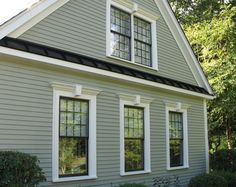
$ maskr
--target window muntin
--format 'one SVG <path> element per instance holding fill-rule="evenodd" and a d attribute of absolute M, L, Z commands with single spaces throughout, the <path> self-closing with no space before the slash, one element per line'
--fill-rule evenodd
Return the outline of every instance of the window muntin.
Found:
<path fill-rule="evenodd" d="M 110 17 L 110 55 L 116 57 L 136 63 L 144 66 L 151 67 L 153 66 L 152 61 L 152 52 L 153 48 L 152 43 L 152 23 L 144 20 L 138 17 L 134 16 L 134 14 L 128 13 L 119 9 L 115 7 L 111 6 Z"/>
<path fill-rule="evenodd" d="M 151 61 L 151 47 L 152 49 L 151 42 L 151 23 L 148 22 L 141 19 L 137 17 L 134 17 L 134 40 L 135 58 L 135 62 L 146 66 L 152 66 Z"/>
<path fill-rule="evenodd" d="M 111 31 L 111 55 L 113 56 L 127 60 L 131 60 L 131 15 L 114 7 L 111 7 L 111 23 L 110 27 Z"/>
<path fill-rule="evenodd" d="M 144 108 L 141 108 L 129 106 L 124 106 L 124 135 L 125 141 L 124 139 L 125 147 L 125 172 L 134 171 L 144 170 Z"/>
<path fill-rule="evenodd" d="M 183 113 L 177 112 L 169 111 L 169 151 L 170 163 L 170 167 L 175 167 L 182 166 L 184 165 L 183 154 L 184 149 L 183 144 L 184 139 L 183 132 Z"/>
<path fill-rule="evenodd" d="M 60 107 L 59 113 L 60 111 L 59 128 L 59 177 L 78 176 L 88 175 L 88 149 L 89 127 L 89 103 L 87 100 L 83 100 L 64 97 L 60 97 Z"/>

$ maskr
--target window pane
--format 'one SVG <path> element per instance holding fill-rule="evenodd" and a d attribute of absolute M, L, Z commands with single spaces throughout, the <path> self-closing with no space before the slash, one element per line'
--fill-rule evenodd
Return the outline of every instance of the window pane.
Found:
<path fill-rule="evenodd" d="M 88 174 L 87 163 L 87 139 L 69 138 L 64 138 L 60 137 L 59 140 L 59 177 L 63 177 L 77 175 L 86 175 Z"/>
<path fill-rule="evenodd" d="M 124 137 L 131 138 L 143 138 L 144 120 L 144 109 L 142 108 L 137 108 L 126 106 L 125 107 L 124 116 L 125 114 L 124 125 L 126 130 L 125 132 L 126 136 Z"/>
<path fill-rule="evenodd" d="M 169 112 L 169 126 L 170 152 L 170 165 L 171 167 L 178 166 L 183 166 L 183 114 L 178 112 Z"/>
<path fill-rule="evenodd" d="M 183 166 L 183 140 L 177 139 L 171 139 L 170 142 L 170 167 L 181 166 Z"/>
<path fill-rule="evenodd" d="M 129 171 L 142 170 L 144 169 L 144 109 L 142 108 L 127 106 L 125 106 L 124 110 L 124 114 L 125 118 L 124 120 L 125 146 L 125 171 Z"/>
<path fill-rule="evenodd" d="M 149 44 L 151 44 L 151 23 L 148 22 L 136 17 L 134 17 L 134 25 L 135 39 L 136 39 L 142 42 Z"/>
<path fill-rule="evenodd" d="M 131 60 L 131 44 L 130 40 L 131 36 L 131 15 L 125 12 L 114 7 L 111 7 L 111 51 L 111 55 L 119 58 L 127 60 Z"/>
<path fill-rule="evenodd" d="M 111 31 L 113 31 L 119 33 L 123 35 L 130 36 L 131 34 L 131 15 L 125 12 L 114 7 L 111 7 Z"/>
<path fill-rule="evenodd" d="M 136 17 L 134 17 L 134 36 L 135 44 L 134 42 L 135 52 L 135 62 L 149 67 L 152 65 L 151 62 L 151 23 L 148 22 Z"/>
<path fill-rule="evenodd" d="M 89 105 L 88 101 L 70 98 L 60 97 L 60 111 L 59 134 L 59 177 L 73 176 L 86 175 L 88 174 L 88 162 L 87 158 L 88 150 L 88 134 L 89 120 L 88 122 L 89 116 Z"/>
<path fill-rule="evenodd" d="M 142 139 L 141 140 L 137 139 L 125 139 L 125 171 L 129 171 L 142 170 L 144 169 L 144 143 Z"/>
<path fill-rule="evenodd" d="M 125 36 L 120 35 L 116 33 L 111 33 L 111 55 L 117 57 L 127 60 L 130 60 L 130 38 L 129 38 Z"/>
<path fill-rule="evenodd" d="M 135 39 L 134 45 L 135 43 L 135 62 L 143 65 L 148 66 L 150 67 L 151 65 L 151 46 L 148 44 L 143 43 L 136 40 Z"/>
<path fill-rule="evenodd" d="M 88 107 L 88 101 L 81 100 L 68 98 L 61 97 L 60 100 L 60 136 L 78 137 L 82 136 L 78 131 L 81 131 L 81 126 L 83 126 L 83 138 L 88 136 L 88 126 L 89 122 Z"/>

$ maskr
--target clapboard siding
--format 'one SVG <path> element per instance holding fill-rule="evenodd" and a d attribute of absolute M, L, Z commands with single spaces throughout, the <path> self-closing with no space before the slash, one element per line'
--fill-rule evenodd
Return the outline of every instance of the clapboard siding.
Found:
<path fill-rule="evenodd" d="M 0 60 L 0 119 L 0 150 L 18 150 L 38 156 L 40 160 L 40 164 L 47 176 L 47 182 L 41 185 L 47 186 L 62 187 L 75 187 L 80 186 L 87 187 L 91 186 L 104 187 L 110 187 L 112 182 L 114 187 L 114 184 L 129 182 L 144 182 L 151 186 L 153 177 L 165 175 L 176 175 L 180 176 L 182 184 L 186 185 L 191 177 L 205 171 L 205 152 L 203 110 L 203 103 L 201 99 L 191 98 L 177 94 L 166 92 L 156 89 L 134 85 L 126 82 L 120 82 L 93 77 L 92 74 L 84 75 L 74 71 L 64 70 L 60 68 L 54 68 L 44 65 L 36 65 L 19 61 Z M 81 84 L 85 86 L 101 89 L 102 91 L 97 97 L 97 169 L 98 179 L 78 182 L 51 183 L 52 171 L 52 105 L 53 94 L 50 82 L 55 81 Z M 143 96 L 153 98 L 150 108 L 151 134 L 151 165 L 152 173 L 148 174 L 124 177 L 120 177 L 120 159 L 119 102 L 118 93 L 139 94 Z M 165 108 L 163 100 L 179 101 L 191 105 L 188 111 L 189 156 L 190 167 L 189 169 L 174 171 L 166 171 L 166 145 Z"/>
<path fill-rule="evenodd" d="M 138 3 L 140 7 L 159 17 L 157 21 L 157 41 L 158 63 L 159 70 L 157 71 L 135 65 L 106 57 L 106 0 L 72 0 L 51 14 L 46 18 L 21 35 L 18 38 L 30 41 L 58 48 L 110 62 L 126 66 L 177 80 L 196 85 L 197 83 L 193 76 L 191 71 L 182 54 L 178 46 L 158 8 L 153 0 L 132 0 L 137 3 Z"/>

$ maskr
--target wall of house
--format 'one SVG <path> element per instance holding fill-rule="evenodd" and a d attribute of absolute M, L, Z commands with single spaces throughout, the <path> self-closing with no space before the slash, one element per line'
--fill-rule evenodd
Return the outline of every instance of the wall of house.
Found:
<path fill-rule="evenodd" d="M 145 68 L 129 63 L 118 60 L 116 60 L 106 57 L 106 0 L 72 0 L 54 12 L 46 18 L 24 33 L 18 38 L 70 51 L 103 60 L 137 69 L 188 83 L 195 85 L 197 85 L 197 83 L 191 72 L 191 71 L 180 50 L 165 21 L 155 3 L 153 0 L 132 0 L 139 4 L 140 8 L 147 10 L 154 15 L 159 17 L 156 24 L 157 36 L 157 45 L 158 65 L 159 69 L 158 71 Z"/>
<path fill-rule="evenodd" d="M 93 186 L 102 187 L 110 187 L 121 182 L 144 182 L 151 186 L 153 177 L 175 175 L 179 176 L 182 184 L 186 185 L 190 178 L 205 171 L 205 152 L 204 129 L 203 101 L 200 99 L 148 87 L 112 80 L 87 74 L 87 75 L 74 71 L 43 65 L 38 65 L 31 62 L 23 61 L 19 59 L 15 60 L 5 59 L 1 58 L 0 65 L 0 150 L 18 150 L 38 156 L 40 160 L 40 164 L 47 177 L 47 182 L 42 185 L 47 186 L 62 187 L 89 187 Z M 101 89 L 102 91 L 97 97 L 97 171 L 98 179 L 78 182 L 72 182 L 52 183 L 52 115 L 53 93 L 50 83 L 52 81 L 81 84 L 85 86 Z M 132 176 L 120 177 L 120 165 L 119 108 L 119 100 L 117 93 L 139 94 L 154 99 L 150 106 L 151 154 L 151 165 L 152 173 Z M 166 146 L 165 107 L 163 100 L 179 101 L 183 103 L 191 105 L 188 111 L 189 162 L 190 168 L 174 171 L 166 171 Z"/>

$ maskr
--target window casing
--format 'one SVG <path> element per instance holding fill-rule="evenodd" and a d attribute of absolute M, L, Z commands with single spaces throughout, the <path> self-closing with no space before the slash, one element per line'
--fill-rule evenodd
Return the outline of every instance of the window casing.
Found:
<path fill-rule="evenodd" d="M 185 109 L 177 109 L 174 107 L 166 107 L 166 129 L 167 155 L 167 169 L 169 170 L 182 169 L 187 168 L 189 167 L 188 156 L 188 143 L 187 122 L 187 110 Z"/>
<path fill-rule="evenodd" d="M 134 103 L 133 100 L 135 100 L 135 96 L 126 97 L 121 94 L 120 97 L 120 172 L 121 176 L 138 174 L 147 173 L 151 173 L 150 158 L 150 119 L 149 106 L 150 100 L 147 100 L 147 102 Z"/>
<path fill-rule="evenodd" d="M 136 65 L 140 65 L 147 68 L 158 69 L 157 64 L 157 49 L 156 42 L 157 44 L 156 33 L 156 19 L 145 16 L 141 13 L 139 13 L 143 11 L 134 11 L 130 8 L 124 6 L 109 0 L 108 0 L 107 7 L 107 56 L 113 58 L 132 63 Z"/>
<path fill-rule="evenodd" d="M 94 179 L 97 178 L 96 173 L 96 96 L 100 91 L 95 89 L 82 87 L 81 85 L 73 85 L 60 83 L 52 83 L 53 91 L 53 135 L 52 158 L 53 182 L 71 181 L 78 180 Z"/>

